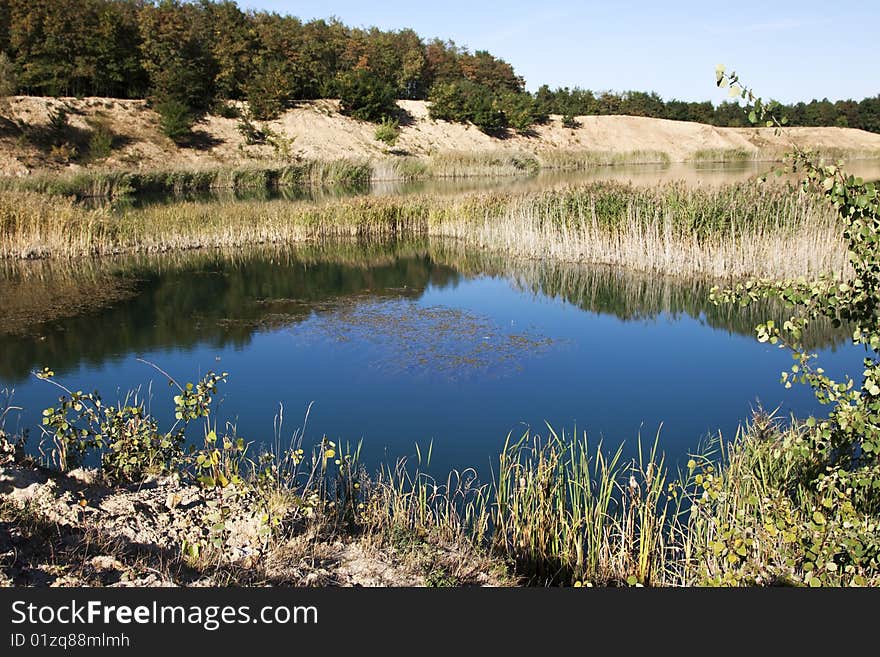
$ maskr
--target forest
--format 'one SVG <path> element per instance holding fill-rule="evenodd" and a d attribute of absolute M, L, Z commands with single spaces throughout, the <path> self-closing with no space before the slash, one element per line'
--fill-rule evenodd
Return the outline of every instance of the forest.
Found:
<path fill-rule="evenodd" d="M 411 29 L 388 31 L 348 27 L 337 19 L 303 21 L 292 16 L 262 11 L 244 11 L 231 0 L 187 2 L 167 0 L 0 0 L 0 95 L 93 96 L 147 99 L 157 108 L 172 133 L 177 123 L 190 124 L 206 112 L 221 111 L 228 100 L 247 100 L 254 119 L 271 119 L 297 101 L 325 97 L 340 98 L 343 111 L 361 119 L 376 121 L 395 117 L 395 99 L 431 99 L 433 118 L 473 123 L 486 133 L 501 133 L 509 129 L 524 133 L 553 114 L 563 115 L 565 123 L 574 128 L 575 116 L 620 114 L 700 122 L 721 126 L 744 126 L 741 107 L 734 103 L 691 102 L 662 98 L 654 92 L 630 91 L 621 92 L 541 86 L 535 94 L 525 90 L 525 82 L 507 62 L 484 50 L 472 50 L 438 38 L 426 39 Z M 880 95 L 858 101 L 813 100 L 782 107 L 791 125 L 853 127 L 880 133 Z"/>

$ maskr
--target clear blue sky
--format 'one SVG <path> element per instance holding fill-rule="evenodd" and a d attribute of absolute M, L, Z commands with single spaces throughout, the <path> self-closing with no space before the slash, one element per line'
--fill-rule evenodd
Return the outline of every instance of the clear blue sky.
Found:
<path fill-rule="evenodd" d="M 677 2 L 620 0 L 594 2 L 461 0 L 364 2 L 355 0 L 237 0 L 242 8 L 266 9 L 307 19 L 336 16 L 348 25 L 392 29 L 410 27 L 426 38 L 437 36 L 474 49 L 485 49 L 511 63 L 533 91 L 542 83 L 554 86 L 579 86 L 596 90 L 655 90 L 665 98 L 722 101 L 726 95 L 714 87 L 714 67 L 721 62 L 735 70 L 762 95 L 786 102 L 826 97 L 833 100 L 877 95 L 880 91 L 878 68 L 880 61 L 880 0 L 792 1 Z"/>

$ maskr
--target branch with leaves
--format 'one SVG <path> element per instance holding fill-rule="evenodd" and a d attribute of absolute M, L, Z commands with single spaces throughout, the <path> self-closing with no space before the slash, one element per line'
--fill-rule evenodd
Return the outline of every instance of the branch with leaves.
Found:
<path fill-rule="evenodd" d="M 874 183 L 846 174 L 842 162 L 830 164 L 791 141 L 791 152 L 787 161 L 791 172 L 801 173 L 801 185 L 805 191 L 821 195 L 834 207 L 841 222 L 841 231 L 848 248 L 851 276 L 844 277 L 842 272 L 831 273 L 813 281 L 802 279 L 781 281 L 761 280 L 742 283 L 724 290 L 713 288 L 711 298 L 716 303 L 737 303 L 745 305 L 761 298 L 777 297 L 793 310 L 793 316 L 779 327 L 771 320 L 756 327 L 758 339 L 790 350 L 795 361 L 790 370 L 782 374 L 782 381 L 788 388 L 795 382 L 810 385 L 819 401 L 832 407 L 826 419 L 809 418 L 806 423 L 808 430 L 801 446 L 815 466 L 810 474 L 811 484 L 827 492 L 829 501 L 843 495 L 863 511 L 876 514 L 880 509 L 880 252 L 880 196 Z M 852 331 L 853 344 L 864 348 L 866 355 L 860 386 L 850 376 L 838 382 L 813 364 L 817 357 L 805 349 L 801 339 L 805 327 L 819 316 L 829 317 L 835 326 L 848 326 Z M 744 99 L 750 123 L 773 128 L 779 134 L 788 121 L 777 115 L 778 103 L 765 102 L 743 83 L 735 72 L 728 73 L 720 65 L 716 70 L 716 82 L 719 87 L 729 87 L 731 96 Z"/>

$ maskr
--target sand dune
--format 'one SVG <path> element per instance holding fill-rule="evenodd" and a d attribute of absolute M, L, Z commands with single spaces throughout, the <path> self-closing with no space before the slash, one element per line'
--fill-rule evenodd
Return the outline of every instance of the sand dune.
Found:
<path fill-rule="evenodd" d="M 40 170 L 76 169 L 86 167 L 164 168 L 209 166 L 277 161 L 280 157 L 378 159 L 404 153 L 415 156 L 428 156 L 446 152 L 527 152 L 548 160 L 552 154 L 596 151 L 625 154 L 634 151 L 654 151 L 667 154 L 671 162 L 679 162 L 736 150 L 755 159 L 777 159 L 793 141 L 801 145 L 846 151 L 850 157 L 880 157 L 880 134 L 845 128 L 786 128 L 780 136 L 766 128 L 720 128 L 696 123 L 627 116 L 578 116 L 579 128 L 563 128 L 560 116 L 553 116 L 548 124 L 535 127 L 533 136 L 512 135 L 503 139 L 487 136 L 473 126 L 430 120 L 425 101 L 399 101 L 400 108 L 408 115 L 393 153 L 374 137 L 375 126 L 340 115 L 336 100 L 306 101 L 267 125 L 287 143 L 287 153 L 281 153 L 269 145 L 248 146 L 238 130 L 238 120 L 209 116 L 195 126 L 200 138 L 199 148 L 178 148 L 158 131 L 158 116 L 143 101 L 100 98 L 66 98 L 14 97 L 0 111 L 7 120 L 0 119 L 0 175 L 23 175 Z M 104 120 L 119 137 L 119 145 L 108 159 L 86 165 L 61 163 L 23 138 L 21 130 L 7 119 L 25 126 L 46 125 L 50 109 L 63 103 L 70 109 L 70 124 L 86 131 L 95 119 Z"/>

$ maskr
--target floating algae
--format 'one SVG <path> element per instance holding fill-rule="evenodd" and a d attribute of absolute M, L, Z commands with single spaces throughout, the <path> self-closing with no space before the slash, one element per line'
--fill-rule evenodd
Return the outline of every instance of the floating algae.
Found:
<path fill-rule="evenodd" d="M 479 373 L 505 375 L 521 370 L 525 358 L 541 353 L 553 344 L 553 340 L 530 331 L 511 332 L 487 317 L 469 311 L 441 306 L 423 306 L 410 299 L 371 300 L 360 303 L 347 303 L 315 315 L 308 321 L 292 328 L 291 332 L 298 341 L 321 340 L 369 345 L 377 355 L 370 364 L 371 370 L 389 373 L 419 373 L 456 379 Z"/>

